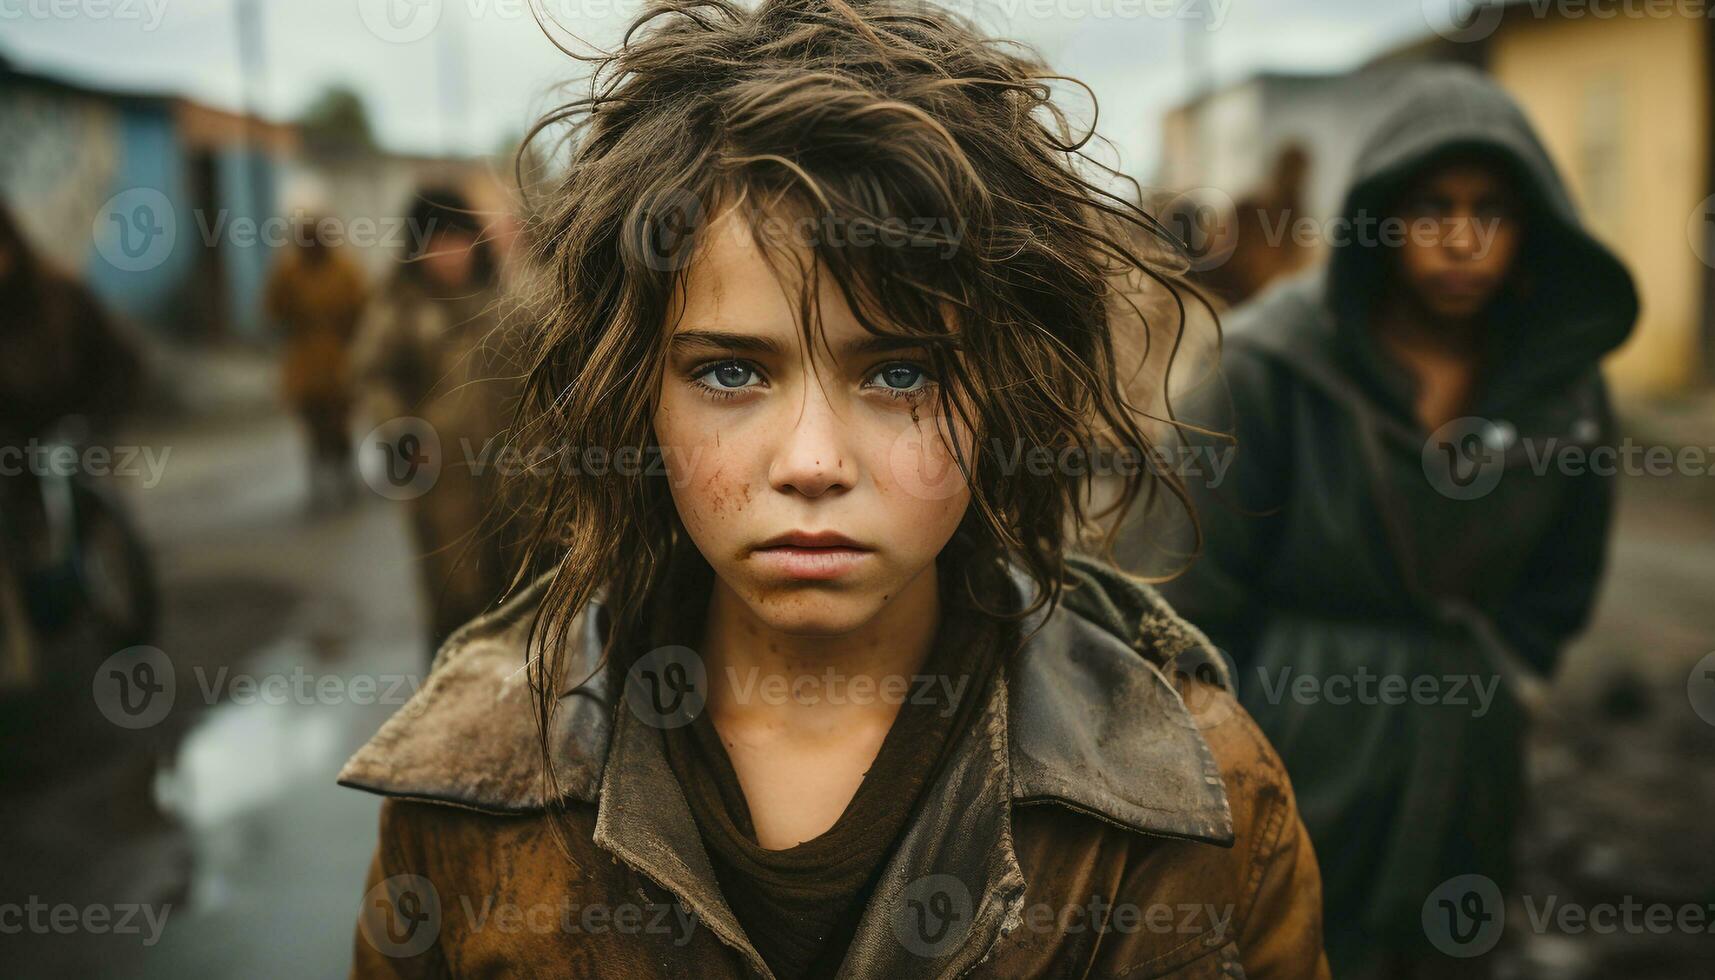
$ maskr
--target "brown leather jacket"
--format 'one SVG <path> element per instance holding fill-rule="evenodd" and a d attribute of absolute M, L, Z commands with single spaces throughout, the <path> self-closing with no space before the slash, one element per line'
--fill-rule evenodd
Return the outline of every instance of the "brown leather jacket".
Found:
<path fill-rule="evenodd" d="M 1281 764 L 1261 734 L 1223 688 L 1227 673 L 1205 639 L 1147 588 L 1080 562 L 1084 579 L 1002 671 L 976 730 L 963 739 L 888 860 L 838 975 L 852 978 L 1029 977 L 1324 978 L 1319 872 Z M 355 944 L 354 976 L 771 977 L 723 899 L 685 801 L 665 760 L 660 731 L 615 700 L 604 675 L 564 700 L 556 714 L 556 774 L 566 794 L 569 861 L 544 813 L 535 728 L 521 650 L 536 588 L 455 635 L 423 688 L 346 766 L 340 782 L 388 796 Z M 600 651 L 599 615 L 586 615 L 568 674 L 588 676 Z"/>

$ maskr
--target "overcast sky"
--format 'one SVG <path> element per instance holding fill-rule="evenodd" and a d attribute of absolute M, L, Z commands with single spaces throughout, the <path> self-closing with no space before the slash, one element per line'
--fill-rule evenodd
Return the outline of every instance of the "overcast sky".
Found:
<path fill-rule="evenodd" d="M 528 0 L 0 0 L 0 51 L 21 65 L 85 82 L 182 94 L 233 109 L 244 101 L 238 7 L 255 2 L 263 40 L 258 103 L 266 116 L 291 119 L 327 85 L 346 84 L 362 94 L 381 142 L 394 149 L 423 152 L 493 150 L 552 102 L 552 87 L 575 76 L 577 64 L 555 49 L 529 14 Z M 1100 133 L 1116 146 L 1121 167 L 1143 177 L 1154 167 L 1160 114 L 1190 90 L 1196 49 L 1213 77 L 1227 81 L 1260 70 L 1329 70 L 1350 67 L 1401 41 L 1424 35 L 1455 0 L 939 0 L 968 12 L 977 4 L 978 18 L 992 32 L 1034 45 L 1057 70 L 1089 83 L 1101 104 Z M 610 43 L 642 0 L 536 0 L 566 29 L 595 44 Z M 1202 20 L 1186 13 L 1203 4 Z"/>

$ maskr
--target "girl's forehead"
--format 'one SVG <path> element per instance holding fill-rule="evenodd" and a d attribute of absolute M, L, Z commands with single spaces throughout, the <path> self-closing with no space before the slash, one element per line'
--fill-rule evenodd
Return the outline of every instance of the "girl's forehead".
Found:
<path fill-rule="evenodd" d="M 779 231 L 782 223 L 805 220 L 788 209 L 759 213 L 739 205 L 714 210 L 708 223 L 701 229 L 680 283 L 672 325 L 674 347 L 709 346 L 709 337 L 719 334 L 730 349 L 754 349 L 760 352 L 804 351 L 807 320 L 816 360 L 836 359 L 890 350 L 917 349 L 936 342 L 893 321 L 884 303 L 869 311 L 869 327 L 853 309 L 835 273 L 819 263 L 814 249 Z M 739 337 L 753 338 L 745 344 L 735 343 Z M 947 324 L 955 320 L 948 310 Z"/>
<path fill-rule="evenodd" d="M 804 317 L 812 313 L 820 332 L 833 344 L 855 334 L 866 334 L 831 274 L 814 275 L 814 255 L 807 250 L 795 251 L 766 244 L 759 240 L 746 216 L 731 208 L 718 214 L 701 232 L 684 276 L 675 334 L 706 332 L 758 334 L 777 338 L 786 347 L 800 344 Z M 816 293 L 808 299 L 813 309 L 805 310 L 804 282 L 813 274 Z"/>

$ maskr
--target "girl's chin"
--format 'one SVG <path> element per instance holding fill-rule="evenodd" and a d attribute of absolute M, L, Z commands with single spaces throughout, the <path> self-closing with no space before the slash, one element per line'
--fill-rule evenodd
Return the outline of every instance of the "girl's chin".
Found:
<path fill-rule="evenodd" d="M 770 629 L 790 636 L 842 636 L 858 631 L 871 621 L 884 604 L 881 596 L 798 586 L 792 589 L 768 593 L 758 602 L 752 604 L 752 613 Z"/>

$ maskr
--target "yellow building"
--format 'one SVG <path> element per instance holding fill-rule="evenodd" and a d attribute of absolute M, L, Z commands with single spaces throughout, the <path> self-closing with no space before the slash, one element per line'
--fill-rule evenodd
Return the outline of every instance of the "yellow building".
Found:
<path fill-rule="evenodd" d="M 1592 229 L 1622 256 L 1634 273 L 1642 300 L 1642 315 L 1634 336 L 1607 364 L 1608 376 L 1620 394 L 1671 393 L 1709 382 L 1715 268 L 1715 164 L 1711 159 L 1712 97 L 1713 7 L 1699 15 L 1691 3 L 1590 3 L 1586 5 L 1523 3 L 1509 5 L 1486 44 L 1485 66 L 1522 104 L 1565 175 Z"/>

